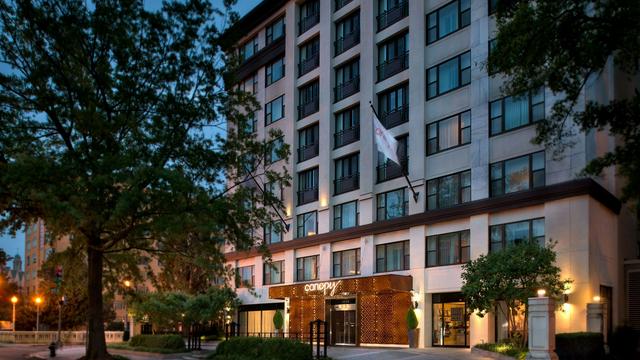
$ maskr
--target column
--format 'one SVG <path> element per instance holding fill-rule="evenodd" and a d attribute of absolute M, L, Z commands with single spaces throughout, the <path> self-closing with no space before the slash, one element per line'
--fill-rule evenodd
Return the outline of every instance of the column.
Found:
<path fill-rule="evenodd" d="M 528 320 L 528 340 L 529 352 L 526 358 L 528 360 L 557 360 L 558 356 L 555 352 L 555 302 L 551 299 L 547 297 L 536 297 L 528 299 L 528 307 L 529 311 Z"/>
<path fill-rule="evenodd" d="M 587 303 L 587 332 L 591 332 L 602 333 L 603 331 L 603 303 Z"/>

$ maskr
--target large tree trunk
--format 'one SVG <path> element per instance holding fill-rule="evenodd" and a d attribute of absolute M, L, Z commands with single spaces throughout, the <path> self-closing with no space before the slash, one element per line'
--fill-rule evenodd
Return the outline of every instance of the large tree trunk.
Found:
<path fill-rule="evenodd" d="M 85 359 L 96 360 L 101 360 L 110 358 L 107 354 L 103 318 L 103 253 L 99 250 L 101 246 L 101 242 L 99 238 L 93 239 L 89 239 L 88 254 L 88 298 L 89 302 L 88 313 L 88 338 Z"/>

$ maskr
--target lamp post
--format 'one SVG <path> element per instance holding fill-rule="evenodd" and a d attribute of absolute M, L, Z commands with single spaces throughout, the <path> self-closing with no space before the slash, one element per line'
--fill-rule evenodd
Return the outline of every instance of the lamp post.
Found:
<path fill-rule="evenodd" d="M 124 330 L 127 335 L 127 339 L 130 336 L 129 331 L 129 323 L 128 304 L 126 294 L 130 289 L 133 283 L 129 280 L 125 280 L 123 283 L 125 287 L 125 292 L 123 295 L 124 306 L 125 316 Z"/>
<path fill-rule="evenodd" d="M 37 314 L 36 329 L 36 333 L 35 340 L 36 344 L 38 343 L 39 333 L 39 317 L 40 305 L 42 302 L 42 298 L 39 296 L 37 296 L 34 301 L 35 301 L 37 309 Z"/>
<path fill-rule="evenodd" d="M 18 298 L 16 296 L 12 296 L 11 301 L 13 307 L 12 314 L 12 331 L 15 332 L 15 328 L 16 308 L 16 303 L 18 302 Z"/>
<path fill-rule="evenodd" d="M 61 329 L 62 311 L 62 307 L 65 303 L 66 300 L 64 296 L 62 296 L 59 301 L 59 312 L 58 325 L 57 340 L 56 345 L 59 349 L 60 348 L 62 347 L 61 334 Z"/>

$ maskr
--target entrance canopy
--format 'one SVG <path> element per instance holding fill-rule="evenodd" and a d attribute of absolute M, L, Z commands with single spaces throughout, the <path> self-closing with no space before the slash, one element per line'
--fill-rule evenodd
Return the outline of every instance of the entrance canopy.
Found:
<path fill-rule="evenodd" d="M 299 284 L 275 286 L 269 288 L 269 298 L 273 299 L 296 298 L 301 298 L 319 296 L 325 297 L 372 294 L 379 294 L 399 292 L 409 292 L 412 288 L 412 277 L 392 274 L 385 275 L 340 279 L 334 279 L 327 281 Z"/>

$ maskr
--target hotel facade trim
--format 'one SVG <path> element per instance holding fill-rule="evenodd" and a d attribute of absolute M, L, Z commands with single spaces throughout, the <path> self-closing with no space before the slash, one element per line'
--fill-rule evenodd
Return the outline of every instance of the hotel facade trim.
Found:
<path fill-rule="evenodd" d="M 244 58 L 237 74 L 238 86 L 253 93 L 262 105 L 247 130 L 263 139 L 270 129 L 280 129 L 293 152 L 289 161 L 273 159 L 276 166 L 284 166 L 292 176 L 292 186 L 282 189 L 259 179 L 283 199 L 290 231 L 276 234 L 270 225 L 255 230 L 256 242 L 269 242 L 273 265 L 266 264 L 257 251 L 239 252 L 228 246 L 225 258 L 254 289 L 236 287 L 242 304 L 235 316 L 241 334 L 273 333 L 273 312 L 283 310 L 286 334 L 307 333 L 309 320 L 328 320 L 331 344 L 407 346 L 406 311 L 411 306 L 417 307 L 420 346 L 470 346 L 483 342 L 494 342 L 506 337 L 506 320 L 497 312 L 482 318 L 469 314 L 460 291 L 463 263 L 523 239 L 554 243 L 563 277 L 574 280 L 556 317 L 556 332 L 586 331 L 586 306 L 597 294 L 606 304 L 606 332 L 626 321 L 623 261 L 635 255 L 638 233 L 634 217 L 617 197 L 623 181 L 612 168 L 599 177 L 585 178 L 577 176 L 589 160 L 615 146 L 616 140 L 603 131 L 575 134 L 575 145 L 556 158 L 552 150 L 532 143 L 537 122 L 550 114 L 556 97 L 548 88 L 535 89 L 518 97 L 506 97 L 500 90 L 506 79 L 500 74 L 488 75 L 485 64 L 496 30 L 495 17 L 490 14 L 491 1 L 362 0 L 278 1 L 262 1 L 228 32 L 241 34 L 231 39 Z M 589 100 L 605 102 L 631 94 L 634 87 L 611 62 L 600 76 L 587 82 L 579 107 Z M 400 165 L 391 162 L 375 149 L 370 101 L 384 126 L 399 140 Z M 408 187 L 405 172 L 419 196 L 415 202 Z"/>

